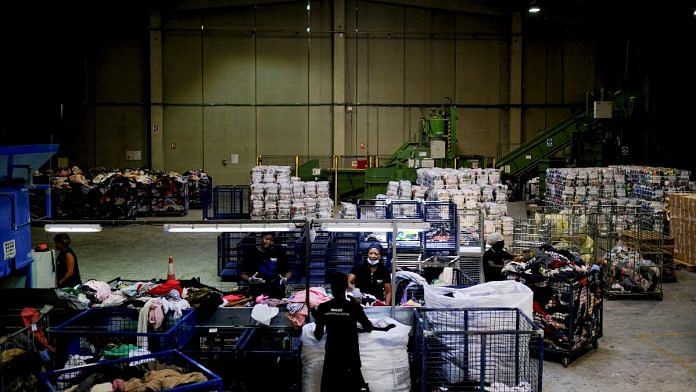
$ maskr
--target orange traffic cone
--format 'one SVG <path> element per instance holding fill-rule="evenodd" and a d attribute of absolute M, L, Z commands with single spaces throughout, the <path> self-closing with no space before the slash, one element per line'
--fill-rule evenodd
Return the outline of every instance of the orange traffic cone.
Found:
<path fill-rule="evenodd" d="M 168 259 L 168 265 L 167 276 L 167 280 L 176 280 L 174 269 L 174 263 L 173 256 L 169 256 Z"/>

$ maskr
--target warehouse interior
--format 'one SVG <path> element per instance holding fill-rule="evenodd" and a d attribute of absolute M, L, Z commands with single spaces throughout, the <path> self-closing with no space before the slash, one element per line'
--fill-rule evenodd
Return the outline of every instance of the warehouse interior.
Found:
<path fill-rule="evenodd" d="M 696 377 L 695 300 L 696 272 L 696 188 L 690 135 L 696 60 L 687 53 L 696 34 L 696 1 L 684 0 L 656 4 L 593 0 L 212 0 L 80 1 L 7 4 L 1 36 L 0 197 L 4 259 L 0 267 L 0 292 L 3 296 L 0 390 L 134 390 L 151 381 L 142 363 L 179 366 L 176 375 L 164 377 L 153 390 L 262 391 L 356 390 L 337 380 L 325 387 L 328 349 L 313 334 L 322 301 L 336 301 L 331 284 L 335 271 L 356 279 L 357 291 L 348 291 L 377 329 L 359 336 L 362 377 L 372 391 L 538 391 L 691 390 Z M 56 234 L 68 232 L 74 263 L 80 284 L 61 284 L 66 254 Z M 273 273 L 256 282 L 250 254 L 272 252 Z M 375 294 L 360 282 L 362 270 L 386 274 Z M 489 260 L 505 245 L 503 265 Z M 377 270 L 368 255 L 377 247 Z M 277 283 L 283 295 L 264 291 Z M 270 231 L 275 244 L 264 245 Z"/>

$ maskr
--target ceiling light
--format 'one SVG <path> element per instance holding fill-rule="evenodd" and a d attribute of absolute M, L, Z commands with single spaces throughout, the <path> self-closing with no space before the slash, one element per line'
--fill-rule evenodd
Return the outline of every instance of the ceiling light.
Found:
<path fill-rule="evenodd" d="M 531 13 L 537 13 L 541 11 L 541 8 L 537 6 L 533 5 L 529 8 L 528 12 Z"/>
<path fill-rule="evenodd" d="M 253 232 L 276 231 L 290 231 L 297 228 L 296 224 L 292 222 L 288 222 L 284 223 L 248 223 L 226 224 L 164 224 L 164 232 L 175 233 L 190 233 L 194 232 L 203 233 L 240 232 Z"/>
<path fill-rule="evenodd" d="M 101 232 L 103 227 L 99 224 L 45 224 L 44 228 L 46 232 L 68 232 L 72 233 L 81 232 L 87 233 L 88 232 Z"/>

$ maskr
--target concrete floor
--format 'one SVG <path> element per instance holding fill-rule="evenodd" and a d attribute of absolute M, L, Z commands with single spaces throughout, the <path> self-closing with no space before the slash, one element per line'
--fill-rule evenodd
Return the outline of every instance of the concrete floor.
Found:
<path fill-rule="evenodd" d="M 696 274 L 678 270 L 678 283 L 664 284 L 664 301 L 644 300 L 605 301 L 604 314 L 604 337 L 600 339 L 598 350 L 588 352 L 565 368 L 561 364 L 548 361 L 544 363 L 544 391 L 693 391 L 696 383 Z M 83 279 L 109 280 L 118 277 L 129 279 L 165 278 L 167 270 L 167 256 L 174 256 L 177 278 L 200 277 L 203 283 L 225 289 L 230 287 L 229 283 L 220 282 L 216 274 L 216 234 L 170 234 L 163 231 L 162 226 L 133 224 L 126 226 L 106 226 L 101 233 L 72 235 L 73 247 L 77 254 Z M 39 228 L 33 228 L 33 243 L 51 240 L 50 236 Z M 196 219 L 196 210 L 183 219 Z"/>

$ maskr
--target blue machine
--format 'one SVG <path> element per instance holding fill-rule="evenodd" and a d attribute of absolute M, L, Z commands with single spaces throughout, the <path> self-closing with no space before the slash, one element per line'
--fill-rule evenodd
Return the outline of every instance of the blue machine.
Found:
<path fill-rule="evenodd" d="M 31 284 L 31 266 L 32 262 L 31 245 L 29 190 L 32 186 L 31 182 L 33 170 L 38 169 L 57 152 L 58 145 L 54 144 L 36 145 L 0 146 L 0 243 L 2 247 L 2 258 L 0 262 L 0 280 L 4 280 L 9 277 L 26 277 L 25 283 L 19 279 L 28 288 Z"/>

